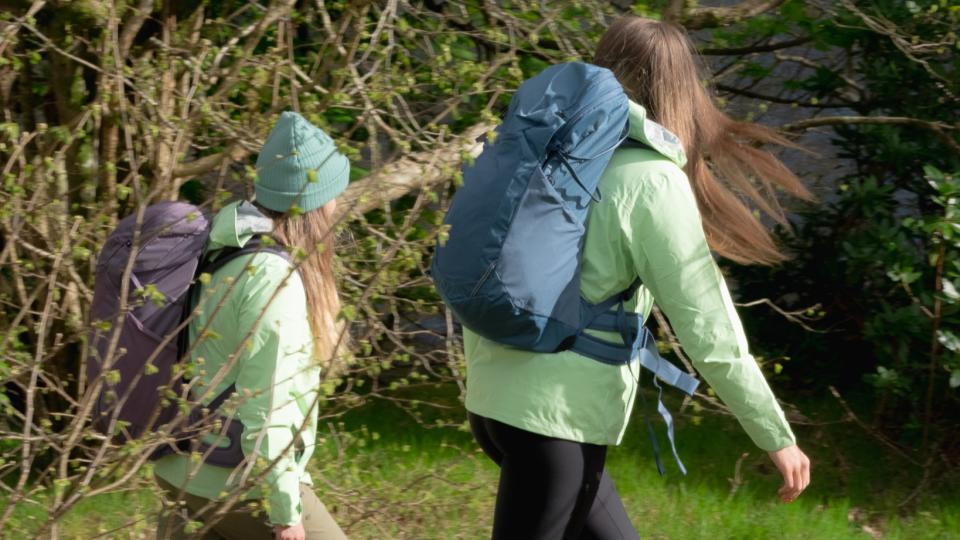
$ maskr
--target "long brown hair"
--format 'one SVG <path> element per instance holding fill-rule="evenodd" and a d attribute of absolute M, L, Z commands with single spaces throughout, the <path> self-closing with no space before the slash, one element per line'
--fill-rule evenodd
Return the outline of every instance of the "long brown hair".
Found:
<path fill-rule="evenodd" d="M 258 205 L 259 210 L 274 220 L 273 236 L 283 245 L 293 249 L 295 254 L 298 248 L 306 257 L 302 259 L 295 257 L 291 260 L 299 261 L 299 273 L 305 289 L 311 330 L 314 341 L 314 357 L 325 363 L 332 362 L 341 336 L 341 326 L 336 319 L 341 307 L 333 272 L 334 236 L 334 217 L 325 207 L 302 214 L 273 212 Z"/>
<path fill-rule="evenodd" d="M 778 189 L 802 199 L 812 200 L 813 196 L 793 173 L 778 159 L 758 145 L 769 143 L 797 147 L 770 129 L 756 124 L 732 120 L 717 107 L 703 81 L 692 43 L 684 30 L 673 24 L 628 15 L 614 21 L 602 37 L 597 48 L 594 63 L 611 70 L 623 86 L 630 98 L 646 108 L 651 118 L 677 135 L 683 144 L 688 159 L 685 170 L 696 196 L 710 248 L 722 256 L 740 263 L 773 264 L 787 259 L 760 219 L 751 211 L 750 204 L 785 227 L 789 225 L 777 196 Z"/>

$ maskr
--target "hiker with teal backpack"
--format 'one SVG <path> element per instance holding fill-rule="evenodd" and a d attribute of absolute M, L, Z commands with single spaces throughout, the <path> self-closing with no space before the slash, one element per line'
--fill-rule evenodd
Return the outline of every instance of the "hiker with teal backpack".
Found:
<path fill-rule="evenodd" d="M 742 264 L 773 264 L 786 259 L 741 196 L 782 224 L 786 221 L 773 190 L 810 199 L 803 185 L 777 158 L 756 146 L 763 143 L 788 144 L 768 128 L 732 120 L 718 109 L 701 81 L 691 42 L 682 29 L 668 23 L 628 16 L 614 22 L 599 42 L 593 65 L 577 63 L 555 65 L 520 86 L 496 135 L 473 165 L 464 168 L 464 183 L 452 201 L 445 223 L 451 228 L 444 243 L 439 244 L 430 270 L 441 296 L 463 324 L 467 375 L 466 405 L 471 429 L 482 450 L 501 467 L 492 534 L 494 539 L 608 539 L 639 538 L 604 466 L 607 446 L 620 444 L 643 376 L 658 388 L 665 384 L 692 395 L 699 381 L 660 357 L 651 334 L 643 325 L 655 302 L 664 311 L 692 363 L 730 409 L 756 445 L 767 452 L 783 476 L 780 499 L 793 501 L 809 484 L 810 466 L 752 355 L 726 285 L 711 252 Z M 669 447 L 681 471 L 685 472 L 675 447 L 672 417 L 658 398 L 657 409 L 666 422 Z M 656 447 L 658 469 L 664 470 Z"/>
<path fill-rule="evenodd" d="M 282 113 L 257 159 L 256 200 L 230 203 L 211 217 L 186 202 L 162 202 L 140 209 L 120 222 L 99 254 L 92 311 L 92 350 L 87 361 L 87 380 L 100 390 L 91 415 L 94 427 L 118 443 L 168 434 L 150 448 L 156 479 L 170 500 L 161 514 L 157 538 L 194 538 L 197 526 L 206 528 L 205 539 L 342 540 L 345 536 L 312 490 L 307 465 L 315 447 L 321 369 L 335 356 L 341 332 L 335 319 L 340 305 L 332 270 L 335 197 L 347 187 L 350 165 L 327 134 L 294 112 Z M 239 497 L 226 513 L 213 515 L 239 489 Z"/>

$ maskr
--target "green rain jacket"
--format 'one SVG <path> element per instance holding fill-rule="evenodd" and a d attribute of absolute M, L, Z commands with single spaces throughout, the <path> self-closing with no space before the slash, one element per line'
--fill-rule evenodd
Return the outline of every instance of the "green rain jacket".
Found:
<path fill-rule="evenodd" d="M 292 525 L 301 521 L 300 483 L 312 484 L 306 468 L 315 446 L 320 367 L 312 354 L 313 340 L 308 320 L 306 298 L 303 284 L 289 262 L 276 254 L 260 253 L 230 261 L 213 275 L 211 281 L 201 288 L 198 314 L 189 326 L 191 343 L 196 343 L 191 358 L 200 365 L 198 389 L 203 393 L 219 370 L 235 358 L 222 380 L 205 394 L 207 403 L 231 384 L 236 386 L 235 406 L 223 405 L 227 411 L 236 408 L 236 417 L 245 425 L 241 447 L 245 456 L 256 456 L 257 467 L 278 460 L 255 489 L 247 493 L 246 498 L 263 498 L 272 525 Z M 191 494 L 210 499 L 219 499 L 235 485 L 242 471 L 198 463 L 186 455 L 169 455 L 154 464 L 154 474 Z M 222 209 L 213 219 L 208 250 L 231 246 L 241 247 L 255 234 L 270 233 L 273 223 L 248 202 L 235 202 Z M 210 318 L 234 281 L 233 287 L 217 314 Z M 205 328 L 204 338 L 198 341 L 198 332 Z M 253 468 L 254 475 L 263 469 Z"/>
<path fill-rule="evenodd" d="M 734 414 L 757 446 L 769 452 L 795 444 L 795 437 L 747 345 L 745 335 L 724 280 L 707 245 L 695 197 L 684 171 L 685 156 L 676 139 L 659 125 L 647 119 L 643 106 L 630 102 L 630 137 L 652 148 L 624 147 L 615 152 L 599 183 L 603 201 L 592 205 L 588 218 L 581 279 L 581 292 L 589 302 L 598 302 L 627 288 L 639 276 L 644 283 L 635 300 L 627 306 L 648 316 L 655 300 L 668 318 L 695 367 Z M 574 441 L 612 446 L 621 442 L 636 395 L 639 365 L 610 366 L 572 352 L 536 353 L 514 349 L 492 342 L 466 330 L 467 390 L 466 407 L 469 411 L 531 432 Z"/>

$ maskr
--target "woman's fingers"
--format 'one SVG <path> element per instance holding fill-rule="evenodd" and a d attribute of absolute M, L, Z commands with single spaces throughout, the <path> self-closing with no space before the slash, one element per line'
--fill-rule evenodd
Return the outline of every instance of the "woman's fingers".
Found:
<path fill-rule="evenodd" d="M 803 482 L 802 484 L 801 491 L 806 489 L 810 483 L 811 471 L 810 460 L 804 454 L 801 464 L 801 470 Z"/>
<path fill-rule="evenodd" d="M 804 472 L 802 467 L 802 463 L 798 462 L 795 467 L 794 473 L 795 481 L 796 492 L 794 498 L 800 495 L 808 483 L 804 475 Z"/>
<path fill-rule="evenodd" d="M 791 502 L 810 484 L 810 463 L 808 457 L 795 445 L 794 445 L 768 454 L 782 475 L 784 483 L 782 487 L 778 490 L 778 494 L 784 502 Z"/>

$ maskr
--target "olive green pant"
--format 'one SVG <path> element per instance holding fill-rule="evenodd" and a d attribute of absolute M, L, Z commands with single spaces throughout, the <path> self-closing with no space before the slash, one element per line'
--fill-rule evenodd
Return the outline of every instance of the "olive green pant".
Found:
<path fill-rule="evenodd" d="M 273 528 L 267 521 L 265 513 L 253 501 L 246 501 L 236 504 L 231 510 L 220 517 L 218 521 L 203 535 L 188 532 L 184 529 L 196 530 L 187 526 L 190 521 L 204 523 L 203 515 L 198 513 L 212 501 L 208 499 L 184 493 L 179 498 L 181 504 L 179 509 L 163 509 L 160 514 L 157 532 L 157 540 L 180 540 L 200 538 L 202 540 L 273 540 L 275 536 Z M 346 536 L 323 505 L 310 486 L 301 483 L 300 490 L 302 509 L 302 523 L 305 529 L 307 540 L 346 540 Z M 160 478 L 155 479 L 171 499 L 176 501 L 179 490 Z"/>

